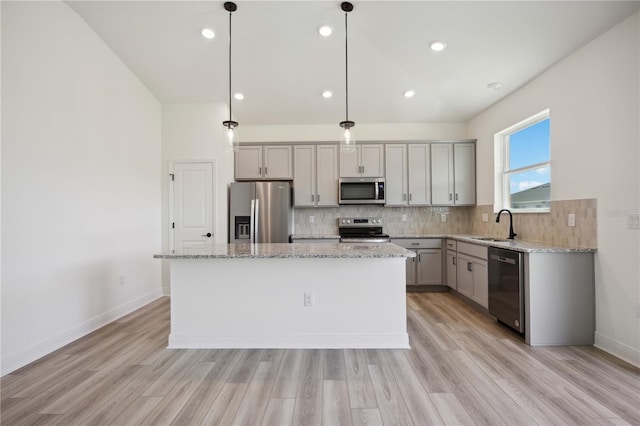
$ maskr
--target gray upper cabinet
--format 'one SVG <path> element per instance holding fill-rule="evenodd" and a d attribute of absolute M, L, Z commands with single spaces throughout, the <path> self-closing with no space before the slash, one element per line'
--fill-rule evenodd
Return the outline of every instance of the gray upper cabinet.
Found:
<path fill-rule="evenodd" d="M 288 145 L 277 145 L 269 146 L 252 145 L 248 146 L 241 146 L 235 156 L 235 180 L 276 180 L 280 179 L 285 180 L 289 180 L 293 179 L 293 171 L 292 146 Z"/>
<path fill-rule="evenodd" d="M 356 145 L 356 150 L 352 152 L 340 152 L 340 177 L 384 177 L 384 144 L 363 144 L 361 145 Z"/>
<path fill-rule="evenodd" d="M 432 205 L 474 205 L 476 201 L 475 168 L 475 143 L 433 143 L 431 147 L 431 171 Z"/>

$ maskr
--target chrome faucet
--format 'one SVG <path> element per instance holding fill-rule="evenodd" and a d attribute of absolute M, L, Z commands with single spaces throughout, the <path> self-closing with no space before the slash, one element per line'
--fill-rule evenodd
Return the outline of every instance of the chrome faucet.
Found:
<path fill-rule="evenodd" d="M 510 210 L 506 209 L 502 209 L 497 213 L 496 222 L 497 223 L 501 222 L 500 221 L 500 216 L 502 212 L 506 212 L 508 213 L 510 218 L 509 235 L 508 239 L 513 239 L 518 235 L 514 232 L 513 228 L 512 213 Z"/>

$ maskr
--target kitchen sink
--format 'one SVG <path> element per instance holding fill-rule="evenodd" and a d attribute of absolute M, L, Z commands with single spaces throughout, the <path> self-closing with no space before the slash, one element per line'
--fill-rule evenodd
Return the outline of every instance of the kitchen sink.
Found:
<path fill-rule="evenodd" d="M 472 237 L 472 239 L 484 241 L 497 242 L 509 242 L 514 240 L 496 238 L 492 237 Z"/>

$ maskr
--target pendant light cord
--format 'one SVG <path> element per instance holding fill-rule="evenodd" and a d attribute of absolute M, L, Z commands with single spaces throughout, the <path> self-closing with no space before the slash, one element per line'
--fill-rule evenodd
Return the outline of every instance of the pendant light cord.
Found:
<path fill-rule="evenodd" d="M 345 88 L 346 86 L 345 117 L 346 115 L 345 121 L 349 121 L 348 114 L 348 98 L 349 94 L 348 89 L 348 30 L 347 17 L 347 13 L 345 10 Z"/>
<path fill-rule="evenodd" d="M 229 56 L 228 67 L 229 89 L 229 121 L 232 122 L 232 109 L 231 94 L 232 90 L 231 88 L 232 82 L 231 69 L 232 47 L 231 24 L 232 26 L 232 13 L 230 10 L 229 15 Z"/>

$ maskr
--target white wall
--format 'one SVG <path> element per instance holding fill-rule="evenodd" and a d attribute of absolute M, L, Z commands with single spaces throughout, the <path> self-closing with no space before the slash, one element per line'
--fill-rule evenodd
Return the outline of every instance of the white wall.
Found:
<path fill-rule="evenodd" d="M 467 128 L 466 123 L 393 123 L 371 124 L 356 123 L 354 130 L 356 141 L 392 141 L 438 139 L 462 139 L 466 138 Z M 337 122 L 333 124 L 317 125 L 288 125 L 238 126 L 238 135 L 240 140 L 246 142 L 315 142 L 338 141 L 341 130 Z"/>
<path fill-rule="evenodd" d="M 225 134 L 222 122 L 227 119 L 228 111 L 225 104 L 190 103 L 188 104 L 166 104 L 162 106 L 162 242 L 163 250 L 169 250 L 169 235 L 170 231 L 169 222 L 169 203 L 168 188 L 169 182 L 168 175 L 170 162 L 189 160 L 213 160 L 215 169 L 214 174 L 215 185 L 214 243 L 226 244 L 228 215 L 227 203 L 228 193 L 228 183 L 233 181 L 234 171 L 234 154 L 224 150 L 224 138 Z M 168 262 L 164 260 L 163 269 L 163 287 L 165 294 L 169 294 L 169 285 Z"/>
<path fill-rule="evenodd" d="M 640 366 L 640 270 L 638 264 L 640 257 L 640 231 L 628 229 L 628 216 L 640 212 L 640 129 L 640 50 L 639 13 L 631 17 L 560 62 L 502 101 L 480 114 L 469 122 L 469 137 L 477 138 L 477 188 L 479 205 L 493 204 L 493 134 L 546 108 L 551 108 L 551 126 L 552 200 L 596 198 L 598 205 L 598 250 L 596 256 L 596 345 Z"/>
<path fill-rule="evenodd" d="M 151 256 L 160 250 L 160 197 L 161 105 L 74 11 L 62 2 L 2 2 L 2 236 L 2 350 L 2 374 L 7 373 L 161 296 L 161 264 Z"/>

